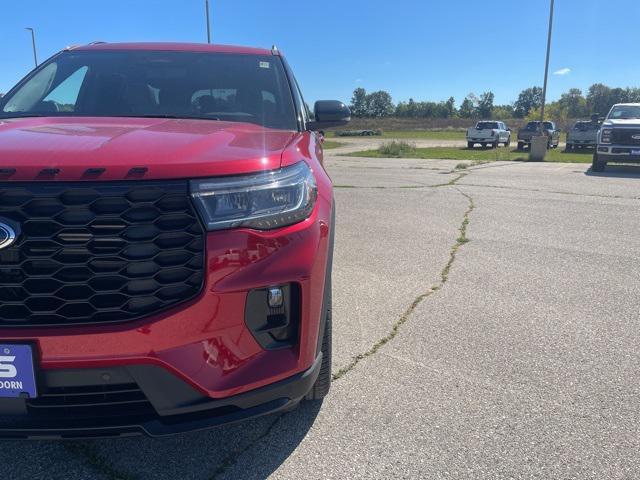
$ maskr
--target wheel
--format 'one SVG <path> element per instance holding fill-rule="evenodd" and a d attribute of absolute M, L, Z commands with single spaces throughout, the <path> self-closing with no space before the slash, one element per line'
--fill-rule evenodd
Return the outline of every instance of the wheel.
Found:
<path fill-rule="evenodd" d="M 521 151 L 524 150 L 524 142 L 518 142 L 517 145 L 517 150 Z"/>
<path fill-rule="evenodd" d="M 319 375 L 311 390 L 305 395 L 305 400 L 321 400 L 329 393 L 332 378 L 331 374 L 332 352 L 332 310 L 331 283 L 328 284 L 329 291 L 327 304 L 325 312 L 326 317 L 321 349 L 322 353 L 322 361 Z"/>
<path fill-rule="evenodd" d="M 499 146 L 499 139 L 500 138 L 496 139 L 496 141 L 491 144 L 491 147 L 495 149 L 497 149 Z"/>
<path fill-rule="evenodd" d="M 574 146 L 570 144 L 568 144 L 567 143 L 565 151 L 566 150 L 568 152 L 572 151 L 574 148 Z"/>
<path fill-rule="evenodd" d="M 595 172 L 604 172 L 607 164 L 607 162 L 599 160 L 599 157 L 596 151 L 593 156 L 592 167 L 592 171 Z"/>
<path fill-rule="evenodd" d="M 475 142 L 467 142 L 467 148 L 469 149 L 473 149 L 475 144 L 473 143 Z"/>
<path fill-rule="evenodd" d="M 511 137 L 509 136 L 504 144 L 505 147 L 509 148 L 511 143 Z"/>

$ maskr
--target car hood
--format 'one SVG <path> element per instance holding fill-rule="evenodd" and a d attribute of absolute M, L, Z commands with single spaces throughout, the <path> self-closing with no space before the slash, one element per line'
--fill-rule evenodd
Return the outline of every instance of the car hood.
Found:
<path fill-rule="evenodd" d="M 611 126 L 630 127 L 640 127 L 640 119 L 611 119 L 603 122 L 602 126 L 606 126 L 613 127 Z"/>
<path fill-rule="evenodd" d="M 206 120 L 141 118 L 38 117 L 6 120 L 0 120 L 0 177 L 4 180 L 94 180 L 185 178 L 238 174 L 279 168 L 283 151 L 295 136 L 296 132 L 269 129 L 253 124 Z"/>

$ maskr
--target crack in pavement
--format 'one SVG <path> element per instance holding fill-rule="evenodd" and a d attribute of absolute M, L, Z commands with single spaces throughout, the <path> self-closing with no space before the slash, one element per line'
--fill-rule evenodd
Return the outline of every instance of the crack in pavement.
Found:
<path fill-rule="evenodd" d="M 580 193 L 565 191 L 550 190 L 530 188 L 524 188 L 498 185 L 465 183 L 463 186 L 467 187 L 484 188 L 491 188 L 515 191 L 542 193 L 548 193 L 562 195 L 582 197 L 603 198 L 617 199 L 634 200 L 640 200 L 640 196 L 632 197 L 628 196 L 584 193 Z"/>
<path fill-rule="evenodd" d="M 270 434 L 279 422 L 287 413 L 283 413 L 277 417 L 267 428 L 262 434 L 258 436 L 243 447 L 236 450 L 224 458 L 216 470 L 209 479 L 214 480 L 222 475 L 230 468 L 235 465 L 240 456 L 252 448 L 264 438 L 270 435 Z"/>
<path fill-rule="evenodd" d="M 91 445 L 73 441 L 75 442 L 65 442 L 63 445 L 64 449 L 77 458 L 84 461 L 89 466 L 99 472 L 114 480 L 133 480 L 138 477 L 122 472 L 118 470 Z"/>
<path fill-rule="evenodd" d="M 458 230 L 459 234 L 455 244 L 451 247 L 448 261 L 440 274 L 440 282 L 432 286 L 424 293 L 417 297 L 393 325 L 391 330 L 387 335 L 376 342 L 369 350 L 354 357 L 351 362 L 332 375 L 332 382 L 337 381 L 357 366 L 362 360 L 375 354 L 386 344 L 395 338 L 399 332 L 403 324 L 407 322 L 418 305 L 427 298 L 442 288 L 448 280 L 449 274 L 460 248 L 468 242 L 467 231 L 470 220 L 470 215 L 475 208 L 475 204 L 471 196 L 457 188 L 455 189 L 468 200 L 468 205 Z M 214 480 L 236 464 L 241 455 L 248 451 L 269 435 L 286 413 L 276 418 L 264 432 L 242 448 L 237 450 L 225 458 L 209 480 Z M 450 182 L 432 187 L 440 187 L 451 186 L 468 174 L 466 172 L 459 175 Z"/>
<path fill-rule="evenodd" d="M 468 200 L 468 206 L 458 230 L 459 234 L 455 244 L 450 248 L 448 261 L 440 273 L 440 281 L 432 286 L 425 292 L 417 297 L 413 301 L 400 317 L 393 325 L 391 331 L 384 337 L 379 340 L 368 350 L 352 358 L 351 362 L 332 375 L 332 382 L 338 380 L 352 370 L 363 360 L 375 354 L 386 344 L 395 338 L 403 325 L 407 322 L 419 304 L 442 288 L 448 280 L 449 274 L 460 248 L 468 242 L 467 230 L 470 220 L 470 215 L 476 207 L 471 196 L 456 188 L 456 190 Z M 75 456 L 84 460 L 92 467 L 114 480 L 133 480 L 138 477 L 119 471 L 103 456 L 92 446 L 75 442 L 65 444 L 65 449 Z M 242 447 L 232 452 L 223 459 L 211 476 L 209 480 L 215 480 L 236 464 L 238 459 L 270 434 L 287 412 L 277 416 L 273 422 L 259 435 Z M 455 186 L 457 182 L 469 174 L 469 172 L 462 172 L 450 181 L 446 183 L 429 186 L 401 187 L 402 188 L 437 188 Z M 372 188 L 370 187 L 350 187 L 354 188 Z M 341 188 L 339 185 L 333 188 Z"/>
<path fill-rule="evenodd" d="M 454 185 L 468 174 L 468 172 L 462 172 L 448 182 L 444 183 L 434 184 L 429 185 L 429 184 L 400 185 L 398 186 L 366 186 L 344 185 L 334 185 L 333 188 L 336 189 L 390 189 L 388 190 L 397 189 L 425 189 L 445 187 Z M 446 174 L 452 174 L 457 172 L 452 171 L 450 172 L 446 172 Z"/>
<path fill-rule="evenodd" d="M 426 299 L 444 287 L 449 277 L 450 271 L 456 259 L 457 254 L 461 247 L 470 241 L 467 235 L 467 230 L 470 220 L 470 216 L 475 208 L 475 204 L 471 196 L 456 188 L 457 191 L 467 199 L 468 205 L 459 228 L 459 235 L 455 243 L 450 249 L 448 261 L 440 273 L 440 281 L 430 287 L 427 291 L 416 297 L 399 318 L 392 326 L 388 334 L 383 337 L 371 346 L 368 350 L 353 357 L 351 361 L 332 375 L 332 381 L 336 381 L 343 377 L 352 370 L 363 360 L 374 355 L 385 345 L 395 338 L 404 324 L 408 321 L 417 307 Z M 461 174 L 455 179 L 448 183 L 436 186 L 441 187 L 453 186 L 458 181 L 467 175 L 467 172 Z"/>

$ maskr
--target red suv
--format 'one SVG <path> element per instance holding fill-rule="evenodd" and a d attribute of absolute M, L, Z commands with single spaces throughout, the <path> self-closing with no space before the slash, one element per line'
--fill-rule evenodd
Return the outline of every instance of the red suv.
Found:
<path fill-rule="evenodd" d="M 328 393 L 331 377 L 331 272 L 335 210 L 331 182 L 323 167 L 321 129 L 347 123 L 349 108 L 337 101 L 318 101 L 311 116 L 286 60 L 275 50 L 192 44 L 96 44 L 63 50 L 38 67 L 0 100 L 0 436 L 18 438 L 110 436 L 144 433 L 154 436 L 214 426 L 293 407 L 302 399 L 320 399 Z"/>

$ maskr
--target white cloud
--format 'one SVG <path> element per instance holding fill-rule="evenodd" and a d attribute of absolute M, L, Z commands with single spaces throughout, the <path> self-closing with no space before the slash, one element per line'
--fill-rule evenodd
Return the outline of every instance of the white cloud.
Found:
<path fill-rule="evenodd" d="M 569 68 L 563 68 L 554 72 L 554 75 L 561 75 L 561 76 L 569 74 L 571 71 L 571 69 Z"/>
<path fill-rule="evenodd" d="M 355 81 L 355 83 L 361 83 L 364 81 L 360 78 L 357 78 Z"/>

